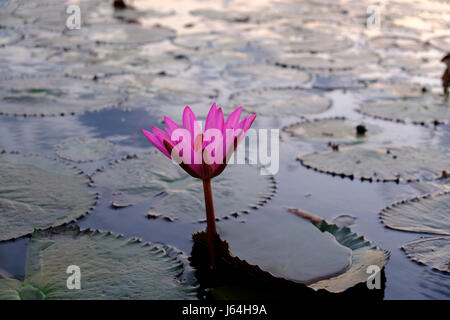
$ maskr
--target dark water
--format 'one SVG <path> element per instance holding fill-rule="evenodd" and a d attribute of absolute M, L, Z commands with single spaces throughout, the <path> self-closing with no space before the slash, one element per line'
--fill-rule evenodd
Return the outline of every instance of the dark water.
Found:
<path fill-rule="evenodd" d="M 301 208 L 328 220 L 340 214 L 348 214 L 357 218 L 352 230 L 363 235 L 391 254 L 385 270 L 387 281 L 385 293 L 385 299 L 450 299 L 450 277 L 410 261 L 400 249 L 401 244 L 420 238 L 420 234 L 401 232 L 385 228 L 379 220 L 379 210 L 398 200 L 441 190 L 445 186 L 425 183 L 413 184 L 375 183 L 355 181 L 333 177 L 304 168 L 295 160 L 298 155 L 326 148 L 322 146 L 299 141 L 284 134 L 280 145 L 280 171 L 275 175 L 279 188 L 275 197 L 267 204 L 245 217 L 246 222 L 255 224 L 274 223 L 285 216 L 287 207 Z M 128 102 L 131 110 L 116 108 L 62 117 L 24 117 L 0 116 L 0 149 L 55 156 L 54 146 L 64 140 L 73 137 L 103 138 L 115 144 L 117 150 L 105 160 L 76 165 L 89 174 L 112 160 L 120 158 L 128 154 L 141 154 L 153 149 L 140 130 L 156 126 L 162 127 L 162 114 L 168 113 L 178 119 L 184 104 L 165 106 L 171 102 L 152 93 L 130 90 L 129 101 L 141 101 L 137 103 Z M 130 237 L 135 236 L 147 241 L 173 245 L 189 255 L 193 244 L 191 238 L 192 233 L 203 230 L 206 226 L 200 223 L 168 222 L 161 219 L 148 220 L 145 215 L 153 200 L 122 209 L 111 208 L 112 197 L 109 191 L 97 188 L 100 198 L 93 212 L 78 220 L 77 224 L 82 227 L 112 231 Z M 353 110 L 358 102 L 358 92 L 337 90 L 323 93 L 333 101 L 333 107 L 319 117 L 344 116 L 377 124 L 384 129 L 379 141 L 369 142 L 376 146 L 386 139 L 397 145 L 419 144 L 431 142 L 447 148 L 450 144 L 450 125 L 442 126 L 436 129 L 364 118 Z M 199 53 L 176 47 L 177 51 L 188 55 L 192 61 L 190 68 L 180 74 L 193 83 L 206 83 L 219 90 L 221 94 L 215 99 L 204 98 L 191 104 L 194 110 L 205 116 L 205 112 L 214 101 L 231 109 L 228 99 L 231 93 L 252 88 L 251 82 L 247 88 L 237 88 L 225 80 L 222 73 L 227 64 L 205 62 Z M 26 237 L 13 241 L 0 243 L 0 267 L 20 279 L 24 278 L 26 245 L 28 241 Z M 254 128 L 280 128 L 298 121 L 300 115 L 280 116 L 275 113 L 268 116 L 258 115 Z M 316 16 L 318 12 L 328 12 L 330 19 L 340 17 L 337 12 L 321 2 L 309 1 L 298 7 L 289 2 L 285 4 L 286 8 L 294 8 L 304 20 L 308 17 L 307 8 L 318 6 L 324 10 L 315 11 L 312 20 L 331 22 Z M 237 50 L 252 57 L 252 63 L 264 63 L 275 54 L 272 47 L 244 46 Z M 179 21 L 172 17 L 161 21 L 174 24 L 175 29 L 183 31 L 182 24 L 195 20 L 188 13 L 189 9 L 205 6 L 194 1 L 179 9 Z M 272 28 L 282 26 L 282 22 L 253 25 L 249 33 L 258 44 L 270 38 Z M 226 27 L 237 34 L 244 33 L 245 26 L 218 20 L 212 20 L 210 28 L 221 31 Z M 353 26 L 360 22 L 357 18 L 361 12 L 365 13 L 365 5 L 356 6 L 351 25 L 342 27 L 353 35 Z M 278 8 L 290 24 L 294 25 L 295 19 L 281 4 Z M 318 83 L 326 86 L 338 82 L 322 75 Z M 208 20 L 199 20 L 196 31 L 208 30 Z M 172 44 L 148 46 L 150 51 L 157 52 L 161 47 L 174 49 Z M 32 63 L 28 71 L 36 72 L 44 63 Z M 234 3 L 225 1 L 220 5 L 214 4 L 222 9 L 227 8 Z M 359 73 L 350 74 L 350 84 L 354 84 Z M 424 79 L 417 79 L 433 86 L 435 81 Z M 7 61 L 0 48 L 0 61 Z M 46 69 L 55 71 L 56 66 L 45 65 Z M 25 46 L 33 46 L 29 36 Z M 242 60 L 232 61 L 228 64 L 241 64 Z M 311 87 L 315 81 L 313 76 L 307 86 Z M 400 8 L 406 9 L 404 2 L 400 2 Z M 151 7 L 151 1 L 143 5 Z"/>

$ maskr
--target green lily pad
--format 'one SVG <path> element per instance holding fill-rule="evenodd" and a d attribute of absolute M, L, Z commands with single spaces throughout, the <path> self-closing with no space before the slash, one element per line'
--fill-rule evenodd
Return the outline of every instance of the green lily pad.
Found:
<path fill-rule="evenodd" d="M 106 108 L 115 106 L 121 103 L 124 97 L 119 91 L 106 85 L 91 81 L 87 81 L 68 77 L 49 76 L 47 77 L 31 77 L 0 80 L 0 114 L 25 115 L 59 115 L 81 113 L 88 111 L 97 111 Z"/>
<path fill-rule="evenodd" d="M 389 228 L 410 232 L 414 232 L 435 234 L 444 235 L 450 235 L 450 217 L 448 213 L 450 212 L 450 191 L 438 194 L 419 197 L 409 200 L 404 200 L 396 203 L 383 209 L 380 214 L 381 221 Z"/>
<path fill-rule="evenodd" d="M 35 156 L 28 156 L 12 153 L 0 153 L 0 179 L 2 183 L 0 187 L 0 241 L 16 238 L 29 234 L 35 229 L 43 229 L 68 223 L 86 214 L 92 208 L 96 201 L 96 195 L 86 188 L 89 181 L 88 177 L 84 175 L 78 170 L 63 163 L 46 158 Z"/>
<path fill-rule="evenodd" d="M 315 229 L 305 226 L 305 222 L 301 221 L 297 218 L 289 216 L 275 223 L 261 225 L 250 223 L 235 224 L 231 223 L 218 224 L 217 228 L 220 238 L 228 243 L 231 257 L 235 257 L 247 264 L 258 268 L 274 277 L 304 284 L 312 284 L 320 279 L 329 278 L 343 273 L 349 266 L 351 259 L 351 250 L 337 243 L 331 234 L 322 234 Z"/>
<path fill-rule="evenodd" d="M 176 45 L 183 48 L 205 52 L 210 51 L 217 51 L 224 50 L 231 51 L 244 48 L 248 45 L 248 41 L 244 39 L 221 33 L 213 32 L 209 33 L 197 33 L 177 36 L 172 42 Z"/>
<path fill-rule="evenodd" d="M 424 87 L 418 84 L 412 83 L 402 83 L 398 82 L 392 83 L 387 82 L 385 83 L 371 83 L 366 89 L 361 91 L 361 95 L 365 100 L 386 99 L 401 99 L 416 98 L 421 97 L 427 92 L 424 92 Z"/>
<path fill-rule="evenodd" d="M 232 66 L 226 69 L 222 74 L 225 80 L 229 81 L 236 87 L 241 88 L 245 86 L 251 85 L 255 87 L 269 87 L 275 83 L 280 86 L 294 86 L 303 84 L 307 82 L 311 79 L 311 75 L 304 71 L 293 69 L 279 68 L 275 66 L 263 64 L 258 64 L 256 65 L 244 65 Z"/>
<path fill-rule="evenodd" d="M 420 51 L 425 48 L 425 44 L 418 39 L 412 37 L 392 36 L 381 36 L 375 37 L 370 39 L 370 44 L 373 48 L 380 49 L 394 49 L 412 51 Z"/>
<path fill-rule="evenodd" d="M 341 34 L 315 32 L 311 33 L 300 34 L 300 39 L 289 40 L 281 44 L 284 51 L 293 53 L 304 52 L 309 52 L 313 53 L 320 52 L 335 52 L 344 50 L 349 48 L 353 45 L 353 41 Z"/>
<path fill-rule="evenodd" d="M 80 299 L 84 300 L 99 299 L 166 299 L 171 300 L 196 299 L 196 289 L 185 279 L 177 279 L 186 271 L 178 250 L 167 246 L 144 243 L 137 239 L 124 239 L 120 236 L 88 230 L 81 231 L 78 226 L 69 228 L 51 229 L 34 233 L 28 245 L 25 278 L 23 282 L 12 278 L 4 274 L 0 276 L 0 298 L 5 299 L 24 300 L 59 299 Z M 81 274 L 80 283 L 80 289 L 69 290 L 67 285 L 70 275 L 66 271 L 71 265 L 78 266 Z"/>
<path fill-rule="evenodd" d="M 113 152 L 114 148 L 113 144 L 104 139 L 99 139 L 75 138 L 71 138 L 62 142 L 56 146 L 56 152 L 61 158 L 72 161 L 79 162 L 98 161 L 106 158 L 109 154 Z"/>
<path fill-rule="evenodd" d="M 218 20 L 223 20 L 229 22 L 246 23 L 250 21 L 251 17 L 251 13 L 243 11 L 229 10 L 224 11 L 211 9 L 198 9 L 190 11 L 191 15 L 205 17 L 209 19 Z"/>
<path fill-rule="evenodd" d="M 356 110 L 366 115 L 387 120 L 401 122 L 409 122 L 422 125 L 430 123 L 439 124 L 444 124 L 450 122 L 450 105 L 443 99 L 438 98 L 424 97 L 424 98 L 405 100 L 387 100 L 371 101 L 360 104 L 362 105 Z"/>
<path fill-rule="evenodd" d="M 247 53 L 234 51 L 220 51 L 216 52 L 208 53 L 199 57 L 198 60 L 202 65 L 204 67 L 210 69 L 215 68 L 222 69 L 228 66 L 248 64 L 252 63 L 254 60 L 253 56 Z"/>
<path fill-rule="evenodd" d="M 312 223 L 318 228 L 310 228 L 310 223 L 292 215 L 288 215 L 274 223 L 259 224 L 255 223 L 247 223 L 236 225 L 232 223 L 225 223 L 218 225 L 218 233 L 223 241 L 219 251 L 220 258 L 240 270 L 250 275 L 270 281 L 270 279 L 288 281 L 283 283 L 287 290 L 289 282 L 306 286 L 316 291 L 325 291 L 335 293 L 340 293 L 350 288 L 367 281 L 366 268 L 371 265 L 376 265 L 383 269 L 390 255 L 385 251 L 380 249 L 363 237 L 356 234 L 346 227 L 340 227 L 330 224 L 319 218 Z M 194 234 L 194 241 L 205 244 L 205 233 Z M 237 292 L 231 292 L 231 299 Z M 290 209 L 291 213 L 298 210 Z"/>
<path fill-rule="evenodd" d="M 19 32 L 11 29 L 1 28 L 0 26 L 0 47 L 1 47 L 15 43 L 21 40 L 23 37 Z"/>
<path fill-rule="evenodd" d="M 309 114 L 318 114 L 326 111 L 331 107 L 332 101 L 324 96 L 318 91 L 299 89 L 287 87 L 283 88 L 271 88 L 245 91 L 234 94 L 229 98 L 233 106 L 242 106 L 248 112 L 271 116 L 275 115 L 296 116 L 300 117 Z"/>
<path fill-rule="evenodd" d="M 429 238 L 415 241 L 404 244 L 401 248 L 402 248 L 410 259 L 419 263 L 427 265 L 431 267 L 435 270 L 438 270 L 446 273 L 450 273 L 450 237 L 437 237 L 435 238 Z"/>
<path fill-rule="evenodd" d="M 358 134 L 356 128 L 361 123 L 340 117 L 335 118 L 330 118 L 310 120 L 305 120 L 283 128 L 283 130 L 289 133 L 293 136 L 303 139 L 322 142 L 332 141 L 342 143 L 358 143 L 363 142 L 369 138 L 380 133 L 382 128 L 374 125 L 363 125 L 368 131 L 364 134 Z"/>
<path fill-rule="evenodd" d="M 274 59 L 273 62 L 278 66 L 286 68 L 286 67 L 310 70 L 321 70 L 340 71 L 351 70 L 361 66 L 373 63 L 377 63 L 379 59 L 375 54 L 368 53 L 364 54 L 346 53 L 340 53 L 330 56 L 322 54 L 304 54 L 286 53 Z"/>
<path fill-rule="evenodd" d="M 157 24 L 150 26 L 142 26 L 139 24 L 123 24 L 99 23 L 81 29 L 81 37 L 103 44 L 120 45 L 138 45 L 158 42 L 174 38 L 176 35 L 176 31 L 168 27 Z"/>
<path fill-rule="evenodd" d="M 298 158 L 303 166 L 322 172 L 343 177 L 356 178 L 363 180 L 381 182 L 394 181 L 398 182 L 403 181 L 409 182 L 424 179 L 434 179 L 440 176 L 443 170 L 449 171 L 449 165 L 448 156 L 442 151 L 432 149 L 409 147 L 404 147 L 383 149 L 372 149 L 357 147 L 346 147 L 336 151 L 309 154 Z"/>
<path fill-rule="evenodd" d="M 148 200 L 152 200 L 150 208 L 152 212 L 157 213 L 191 222 L 202 221 L 205 217 L 204 199 L 202 182 L 191 177 L 180 168 L 162 155 L 153 153 L 143 158 L 130 158 L 113 163 L 93 175 L 95 185 L 107 188 L 112 192 L 115 207 L 138 203 Z M 257 208 L 262 205 L 273 196 L 276 185 L 273 176 L 262 176 L 258 168 L 250 166 L 229 164 L 223 174 L 214 179 L 212 185 L 216 217 L 221 218 L 245 212 L 251 208 Z"/>

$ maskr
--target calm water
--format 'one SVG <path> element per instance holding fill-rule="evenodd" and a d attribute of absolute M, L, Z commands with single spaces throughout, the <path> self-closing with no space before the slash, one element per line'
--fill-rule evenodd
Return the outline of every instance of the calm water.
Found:
<path fill-rule="evenodd" d="M 0 149 L 55 156 L 54 146 L 69 137 L 87 137 L 104 138 L 115 144 L 117 150 L 105 160 L 77 165 L 88 174 L 112 160 L 131 154 L 143 154 L 152 148 L 140 131 L 155 126 L 161 127 L 162 114 L 169 114 L 178 120 L 185 103 L 177 100 L 187 99 L 194 111 L 205 116 L 205 112 L 214 101 L 230 109 L 229 95 L 244 89 L 260 88 L 257 81 L 246 84 L 245 88 L 235 86 L 224 74 L 230 66 L 268 64 L 284 50 L 275 43 L 286 36 L 302 39 L 310 32 L 329 31 L 338 26 L 333 34 L 343 34 L 351 40 L 351 50 L 362 55 L 369 55 L 367 40 L 373 33 L 364 29 L 365 13 L 368 3 L 357 1 L 307 1 L 279 3 L 253 2 L 246 8 L 238 1 L 204 2 L 188 1 L 179 4 L 173 0 L 157 6 L 164 13 L 175 9 L 176 14 L 165 17 L 142 18 L 142 23 L 160 23 L 174 28 L 178 33 L 177 38 L 143 46 L 127 45 L 111 61 L 121 61 L 121 57 L 152 56 L 165 51 L 187 56 L 190 62 L 187 66 L 174 67 L 175 62 L 162 59 L 155 63 L 176 74 L 173 87 L 167 92 L 131 78 L 129 82 L 117 76 L 106 77 L 99 82 L 120 86 L 120 90 L 128 89 L 128 101 L 122 105 L 130 109 L 114 108 L 74 115 L 42 117 L 19 117 L 4 115 L 0 117 Z M 298 155 L 326 149 L 323 145 L 304 142 L 282 133 L 283 138 L 280 144 L 280 169 L 276 177 L 279 189 L 276 195 L 268 204 L 245 217 L 246 223 L 275 223 L 286 214 L 285 207 L 298 207 L 328 220 L 344 212 L 357 218 L 352 230 L 365 236 L 382 248 L 390 251 L 391 256 L 386 268 L 385 299 L 450 299 L 450 276 L 411 262 L 400 249 L 401 244 L 420 238 L 420 234 L 408 233 L 387 229 L 380 223 L 378 214 L 382 208 L 398 200 L 441 190 L 445 186 L 425 183 L 414 184 L 372 183 L 336 178 L 304 168 L 295 160 Z M 152 200 L 119 210 L 111 208 L 111 194 L 106 190 L 98 189 L 100 200 L 94 211 L 77 222 L 82 227 L 113 231 L 128 236 L 136 236 L 148 241 L 174 245 L 189 255 L 192 247 L 191 234 L 206 227 L 202 224 L 185 223 L 178 220 L 170 223 L 159 219 L 148 221 L 145 217 Z M 0 76 L 12 72 L 32 74 L 43 73 L 58 74 L 59 67 L 66 71 L 88 59 L 73 47 L 64 52 L 54 46 L 62 41 L 56 33 L 47 34 L 45 25 L 37 24 L 25 29 L 15 26 L 25 38 L 0 48 Z M 450 144 L 450 126 L 441 126 L 436 129 L 366 118 L 354 110 L 365 90 L 337 90 L 321 93 L 333 101 L 331 109 L 318 115 L 305 115 L 310 118 L 340 116 L 377 125 L 384 129 L 378 140 L 369 142 L 367 146 L 377 146 L 387 142 L 397 146 L 429 143 L 448 148 Z M 418 56 L 422 54 L 433 59 L 440 57 L 441 51 L 430 48 L 418 53 L 414 51 L 400 52 L 384 47 L 376 52 L 382 59 L 367 67 L 353 66 L 351 71 L 320 72 L 313 69 L 305 71 L 312 77 L 300 86 L 311 89 L 319 76 L 331 80 L 319 84 L 352 83 L 360 79 L 378 80 L 382 78 L 409 80 L 439 89 L 433 70 L 424 76 L 384 67 L 380 61 L 391 54 Z M 409 36 L 419 29 L 420 39 L 439 34 L 441 20 L 449 23 L 450 9 L 440 16 L 430 13 L 431 18 L 425 19 L 425 14 L 417 16 L 426 3 L 443 6 L 439 1 L 396 1 L 389 4 L 391 15 L 399 21 L 390 31 Z M 25 252 L 28 239 L 22 238 L 15 241 L 0 243 L 0 267 L 20 279 L 24 279 Z M 211 30 L 226 34 L 232 39 L 221 48 L 215 48 L 223 37 L 217 34 L 198 51 L 176 44 L 178 37 Z M 207 7 L 217 9 L 229 14 L 232 10 L 257 12 L 263 15 L 250 15 L 249 23 L 238 23 L 229 16 L 214 18 L 189 14 L 190 10 Z M 275 113 L 271 115 L 258 115 L 254 128 L 280 128 L 298 121 L 303 114 L 284 115 Z M 113 54 L 117 47 L 105 45 L 98 47 L 89 42 L 81 45 L 99 54 Z M 181 78 L 185 80 L 199 96 L 176 92 L 175 88 L 182 88 Z M 24 56 L 11 57 L 10 52 L 15 45 L 24 55 L 31 52 L 34 60 Z M 152 8 L 156 5 L 151 1 L 135 1 L 139 9 Z M 219 97 L 212 99 L 198 90 L 217 89 Z M 41 38 L 50 42 L 42 48 L 36 49 L 36 43 Z M 342 22 L 343 9 L 348 9 L 350 18 Z M 145 76 L 153 79 L 165 76 L 149 72 Z M 252 45 L 239 43 L 240 38 L 248 39 Z M 269 79 L 270 87 L 277 87 L 279 83 Z M 55 55 L 64 57 L 59 60 L 45 58 Z M 74 54 L 73 62 L 66 56 L 67 52 Z M 422 26 L 415 18 L 424 20 L 427 24 Z M 277 17 L 265 17 L 271 12 L 275 12 Z M 322 54 L 333 56 L 330 50 Z M 232 52 L 242 55 L 223 55 Z M 262 21 L 252 22 L 256 16 Z M 293 77 L 292 86 L 298 85 Z M 66 38 L 68 44 L 75 40 Z M 406 16 L 398 18 L 403 11 Z M 191 22 L 194 27 L 186 27 Z"/>

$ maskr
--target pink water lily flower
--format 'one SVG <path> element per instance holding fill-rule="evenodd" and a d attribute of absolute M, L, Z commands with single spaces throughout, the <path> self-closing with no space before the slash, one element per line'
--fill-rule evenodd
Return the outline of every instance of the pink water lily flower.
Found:
<path fill-rule="evenodd" d="M 151 132 L 145 130 L 141 131 L 153 145 L 169 158 L 176 162 L 191 176 L 202 180 L 203 184 L 206 212 L 208 243 L 210 254 L 211 266 L 215 268 L 215 244 L 217 237 L 211 183 L 211 179 L 221 174 L 224 170 L 230 157 L 244 137 L 246 133 L 251 126 L 256 116 L 255 114 L 249 116 L 240 121 L 242 106 L 233 111 L 225 122 L 222 109 L 217 107 L 214 102 L 207 116 L 203 133 L 201 127 L 190 107 L 186 106 L 183 113 L 183 127 L 181 127 L 170 118 L 164 117 L 166 128 L 162 130 L 153 126 Z"/>
<path fill-rule="evenodd" d="M 204 180 L 213 178 L 217 176 L 225 169 L 227 161 L 233 152 L 244 138 L 245 134 L 252 124 L 256 116 L 255 114 L 245 118 L 240 122 L 242 106 L 233 111 L 225 122 L 222 109 L 217 107 L 214 102 L 207 116 L 205 126 L 205 131 L 202 132 L 200 125 L 190 107 L 186 106 L 183 113 L 183 128 L 168 117 L 163 117 L 166 124 L 165 131 L 153 126 L 151 132 L 142 129 L 142 131 L 149 141 L 164 154 L 171 159 L 176 161 L 187 173 L 196 178 Z"/>

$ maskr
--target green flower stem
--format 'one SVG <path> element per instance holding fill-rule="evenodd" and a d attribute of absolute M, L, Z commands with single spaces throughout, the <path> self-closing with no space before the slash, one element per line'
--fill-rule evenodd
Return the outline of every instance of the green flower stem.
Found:
<path fill-rule="evenodd" d="M 208 246 L 209 246 L 210 258 L 212 268 L 216 267 L 215 243 L 216 234 L 217 235 L 215 219 L 213 199 L 211 185 L 211 179 L 207 179 L 203 181 L 203 185 L 205 201 L 206 212 L 207 224 Z"/>

